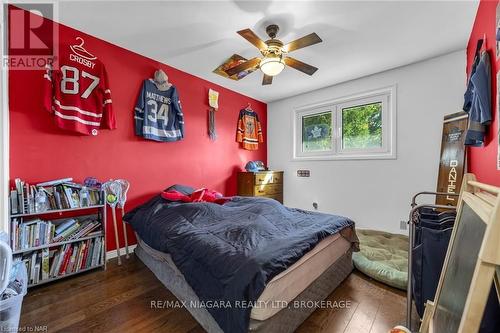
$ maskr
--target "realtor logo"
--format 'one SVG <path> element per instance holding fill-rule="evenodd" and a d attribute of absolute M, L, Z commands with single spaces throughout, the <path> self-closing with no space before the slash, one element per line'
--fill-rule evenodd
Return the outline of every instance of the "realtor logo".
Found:
<path fill-rule="evenodd" d="M 57 38 L 57 30 L 56 26 L 53 22 L 54 18 L 54 3 L 30 3 L 20 2 L 14 3 L 4 4 L 4 25 L 9 29 L 4 29 L 4 40 L 7 44 L 5 48 L 8 52 L 4 56 L 3 65 L 11 70 L 24 70 L 43 69 L 48 65 L 53 64 L 53 55 L 56 51 L 55 49 Z"/>

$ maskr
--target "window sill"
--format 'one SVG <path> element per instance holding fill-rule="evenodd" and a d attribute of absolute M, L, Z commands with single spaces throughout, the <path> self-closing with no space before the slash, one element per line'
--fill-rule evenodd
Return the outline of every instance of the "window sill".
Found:
<path fill-rule="evenodd" d="M 347 155 L 337 155 L 331 156 L 333 155 L 321 156 L 296 156 L 292 157 L 291 161 L 334 161 L 341 160 L 339 161 L 346 160 L 393 160 L 397 159 L 396 153 L 388 153 L 386 154 L 379 154 L 373 155 L 367 154 Z"/>

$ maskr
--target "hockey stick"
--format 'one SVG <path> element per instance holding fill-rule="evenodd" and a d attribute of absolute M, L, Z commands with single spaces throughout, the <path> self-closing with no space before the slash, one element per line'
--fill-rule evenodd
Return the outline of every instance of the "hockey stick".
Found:
<path fill-rule="evenodd" d="M 124 211 L 125 204 L 127 199 L 127 193 L 131 184 L 128 181 L 123 179 L 116 180 L 116 182 L 120 184 L 121 188 L 121 194 L 119 198 L 118 199 L 118 205 L 121 209 L 122 213 L 122 224 L 125 243 L 126 259 L 130 259 L 129 253 L 128 240 L 127 235 L 126 224 L 123 218 L 125 214 Z"/>
<path fill-rule="evenodd" d="M 121 258 L 119 242 L 117 226 L 116 215 L 116 206 L 121 195 L 121 185 L 115 181 L 111 180 L 102 185 L 103 189 L 104 189 L 106 201 L 111 208 L 112 209 L 112 213 L 114 230 L 116 247 L 118 260 L 118 265 L 121 265 Z"/>

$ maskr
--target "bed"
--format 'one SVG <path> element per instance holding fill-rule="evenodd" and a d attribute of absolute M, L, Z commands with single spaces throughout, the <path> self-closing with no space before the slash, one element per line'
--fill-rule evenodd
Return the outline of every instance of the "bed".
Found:
<path fill-rule="evenodd" d="M 324 300 L 352 271 L 352 252 L 357 250 L 357 239 L 352 221 L 347 218 L 286 208 L 272 199 L 235 197 L 226 204 L 202 203 L 181 204 L 169 202 L 158 196 L 127 214 L 124 219 L 131 224 L 136 232 L 138 240 L 136 254 L 157 277 L 179 300 L 207 332 L 292 332 L 316 309 L 317 303 L 312 302 Z"/>

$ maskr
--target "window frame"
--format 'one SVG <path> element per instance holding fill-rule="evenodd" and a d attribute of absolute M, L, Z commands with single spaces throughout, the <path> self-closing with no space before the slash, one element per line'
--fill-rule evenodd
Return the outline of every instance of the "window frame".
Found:
<path fill-rule="evenodd" d="M 321 107 L 309 110 L 304 110 L 297 113 L 297 116 L 300 120 L 298 124 L 296 140 L 296 144 L 301 152 L 300 157 L 329 156 L 335 149 L 335 129 L 334 125 L 336 121 L 335 112 L 331 107 L 327 106 Z M 332 149 L 329 150 L 319 151 L 303 152 L 302 149 L 303 145 L 302 138 L 303 134 L 302 129 L 302 118 L 312 115 L 326 113 L 328 112 L 332 112 L 331 121 L 331 126 L 332 130 L 331 135 L 331 145 Z"/>
<path fill-rule="evenodd" d="M 303 160 L 346 160 L 369 159 L 396 159 L 396 85 L 362 93 L 295 108 L 292 114 L 293 132 L 293 145 L 292 160 L 302 161 Z M 360 106 L 378 102 L 382 102 L 382 147 L 378 148 L 356 148 L 344 149 L 342 141 L 343 132 L 342 115 L 342 110 L 351 107 Z M 309 115 L 323 113 L 328 111 L 332 111 L 332 149 L 325 151 L 306 152 L 302 151 L 302 117 Z"/>

